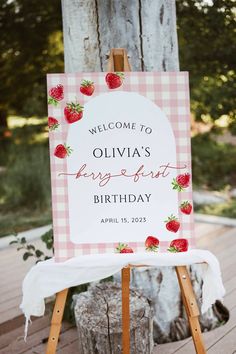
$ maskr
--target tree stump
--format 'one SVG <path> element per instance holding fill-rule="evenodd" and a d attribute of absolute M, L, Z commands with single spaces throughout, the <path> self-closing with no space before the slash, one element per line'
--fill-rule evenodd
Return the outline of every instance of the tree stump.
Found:
<path fill-rule="evenodd" d="M 78 331 L 79 345 L 78 353 L 82 354 L 122 354 L 122 294 L 121 285 L 113 282 L 106 282 L 92 285 L 87 291 L 73 297 L 75 318 Z M 140 294 L 137 290 L 130 288 L 130 354 L 136 354 L 151 353 L 153 349 L 153 335 L 152 331 L 153 325 L 152 313 L 148 299 Z"/>

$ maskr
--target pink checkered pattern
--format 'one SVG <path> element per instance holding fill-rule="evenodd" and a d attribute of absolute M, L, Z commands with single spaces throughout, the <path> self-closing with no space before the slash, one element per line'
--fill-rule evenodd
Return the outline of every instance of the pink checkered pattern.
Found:
<path fill-rule="evenodd" d="M 60 101 L 57 107 L 49 104 L 48 111 L 48 115 L 58 119 L 60 126 L 57 130 L 49 133 L 50 143 L 51 174 L 53 218 L 55 257 L 56 261 L 63 261 L 69 258 L 84 254 L 113 252 L 117 244 L 109 243 L 87 244 L 78 245 L 71 242 L 69 237 L 70 233 L 67 188 L 67 181 L 66 177 L 58 179 L 57 175 L 58 171 L 67 171 L 66 159 L 59 159 L 53 156 L 54 150 L 57 145 L 61 143 L 65 143 L 67 139 L 68 125 L 64 119 L 64 108 L 67 102 L 77 100 L 83 105 L 92 98 L 82 95 L 79 90 L 82 79 L 91 79 L 95 84 L 96 89 L 92 97 L 109 91 L 105 82 L 105 77 L 106 73 L 79 73 L 77 74 L 48 74 L 47 79 L 48 91 L 53 87 L 59 84 L 64 85 L 64 99 Z M 189 85 L 187 72 L 158 72 L 154 73 L 142 72 L 125 73 L 125 80 L 121 88 L 116 90 L 124 91 L 129 91 L 136 92 L 146 97 L 156 103 L 164 112 L 168 118 L 172 126 L 176 140 L 177 160 L 178 165 L 186 164 L 191 175 L 190 119 L 189 100 Z M 186 215 L 180 212 L 179 219 L 181 224 L 180 233 L 180 237 L 188 238 L 190 247 L 195 247 L 193 223 L 193 213 Z M 184 200 L 192 200 L 192 189 L 191 186 L 178 194 L 179 204 Z M 135 252 L 144 251 L 144 247 L 143 243 L 129 243 Z M 161 242 L 161 248 L 167 248 L 168 242 Z"/>

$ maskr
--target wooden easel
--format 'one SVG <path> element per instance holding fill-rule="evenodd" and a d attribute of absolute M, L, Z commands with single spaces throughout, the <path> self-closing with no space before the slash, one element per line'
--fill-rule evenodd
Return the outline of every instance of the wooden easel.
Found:
<path fill-rule="evenodd" d="M 181 291 L 182 298 L 186 311 L 195 348 L 197 354 L 206 354 L 199 322 L 199 311 L 194 292 L 192 286 L 188 271 L 186 266 L 176 266 L 175 268 Z M 122 338 L 122 342 L 123 354 L 130 354 L 130 311 L 129 307 L 130 285 L 130 269 L 136 267 L 146 267 L 146 265 L 129 265 L 122 269 Z M 67 288 L 56 294 L 56 300 L 53 312 L 49 337 L 48 341 L 46 354 L 55 354 L 60 333 L 61 326 L 68 290 Z M 125 48 L 117 48 L 115 49 L 111 49 L 108 64 L 108 72 L 121 71 L 119 72 L 131 71 L 131 69 Z"/>

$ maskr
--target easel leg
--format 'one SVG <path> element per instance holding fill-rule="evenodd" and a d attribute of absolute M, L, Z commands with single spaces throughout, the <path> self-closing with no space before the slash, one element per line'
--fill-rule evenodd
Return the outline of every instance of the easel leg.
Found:
<path fill-rule="evenodd" d="M 198 354 L 206 354 L 206 351 L 204 345 L 200 326 L 199 321 L 199 311 L 194 292 L 192 286 L 188 271 L 186 266 L 176 266 L 176 271 L 181 291 L 183 302 L 185 307 L 189 322 L 190 328 L 194 343 L 196 352 Z"/>
<path fill-rule="evenodd" d="M 127 267 L 126 268 L 122 268 L 122 340 L 123 354 L 130 354 L 130 307 L 129 303 L 130 287 L 130 269 L 131 268 Z"/>
<path fill-rule="evenodd" d="M 56 294 L 56 301 L 54 307 L 51 323 L 51 325 L 49 337 L 47 347 L 46 354 L 55 354 L 60 333 L 61 325 L 67 296 L 68 292 L 68 289 L 64 289 L 64 290 Z"/>

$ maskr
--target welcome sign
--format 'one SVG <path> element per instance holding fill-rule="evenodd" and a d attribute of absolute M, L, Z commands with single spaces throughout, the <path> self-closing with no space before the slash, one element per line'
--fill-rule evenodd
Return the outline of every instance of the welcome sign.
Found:
<path fill-rule="evenodd" d="M 191 246 L 193 237 L 192 194 L 191 196 L 191 161 L 189 127 L 189 101 L 188 76 L 186 72 L 172 73 L 138 73 L 130 72 L 114 74 L 99 73 L 55 74 L 48 75 L 48 102 L 53 211 L 53 223 L 56 260 L 63 260 L 80 254 L 113 252 L 118 243 L 127 243 L 137 252 L 145 250 L 144 242 L 148 235 L 153 235 L 161 241 L 161 251 L 165 249 L 171 240 L 182 237 L 187 238 Z"/>

